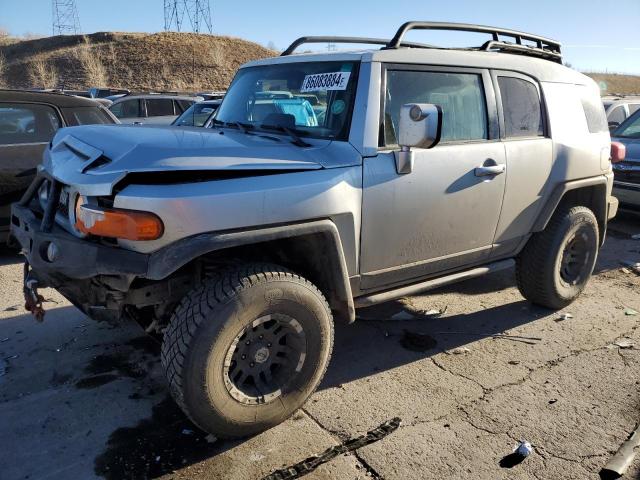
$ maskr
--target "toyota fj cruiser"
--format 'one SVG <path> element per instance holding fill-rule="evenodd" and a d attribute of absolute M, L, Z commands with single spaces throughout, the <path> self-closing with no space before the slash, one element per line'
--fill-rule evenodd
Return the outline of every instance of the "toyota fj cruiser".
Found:
<path fill-rule="evenodd" d="M 559 42 L 517 31 L 466 24 L 410 22 L 402 26 L 392 40 L 308 36 L 297 40 L 279 57 L 250 62 L 239 69 L 209 129 L 141 126 L 84 126 L 60 130 L 46 152 L 37 178 L 12 212 L 12 233 L 25 254 L 25 293 L 28 309 L 42 317 L 40 287 L 55 287 L 89 317 L 112 322 L 138 321 L 150 332 L 163 334 L 162 359 L 171 393 L 189 417 L 203 429 L 221 437 L 242 437 L 276 425 L 301 406 L 320 383 L 332 352 L 333 321 L 354 322 L 356 309 L 516 265 L 518 288 L 529 301 L 557 310 L 573 302 L 588 282 L 610 218 L 616 214 L 617 202 L 611 195 L 610 137 L 597 85 L 587 77 L 562 65 Z M 404 35 L 414 29 L 460 30 L 487 33 L 490 39 L 478 48 L 451 49 L 405 42 Z M 310 42 L 383 44 L 381 49 L 294 55 L 295 47 Z"/>

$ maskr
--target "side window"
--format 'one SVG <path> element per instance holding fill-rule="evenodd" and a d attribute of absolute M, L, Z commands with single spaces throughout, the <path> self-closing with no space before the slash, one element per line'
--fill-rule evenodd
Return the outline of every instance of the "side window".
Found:
<path fill-rule="evenodd" d="M 169 116 L 174 115 L 173 103 L 172 99 L 146 99 L 147 109 L 147 117 L 162 116 Z"/>
<path fill-rule="evenodd" d="M 439 105 L 443 113 L 443 121 L 441 142 L 480 140 L 488 138 L 487 111 L 482 80 L 480 74 L 410 71 L 400 71 L 388 70 L 387 75 L 387 83 L 385 95 L 384 145 L 396 145 L 400 110 L 405 103 L 429 103 Z"/>
<path fill-rule="evenodd" d="M 597 94 L 584 91 L 581 96 L 581 100 L 587 123 L 588 129 L 590 133 L 609 132 L 608 128 L 606 115 L 603 104 Z M 584 86 L 581 90 L 587 90 Z"/>
<path fill-rule="evenodd" d="M 534 84 L 528 81 L 514 77 L 498 76 L 498 83 L 500 91 L 505 127 L 505 133 L 507 138 L 542 136 L 544 135 L 543 126 L 543 120 L 541 102 L 538 90 Z"/>
<path fill-rule="evenodd" d="M 178 103 L 175 107 L 175 109 L 176 113 L 185 111 L 195 102 L 192 102 L 188 100 L 174 100 L 174 103 Z"/>
<path fill-rule="evenodd" d="M 55 110 L 51 107 L 45 105 L 31 104 L 22 104 L 0 103 L 0 145 L 13 144 L 36 143 L 44 143 L 50 141 L 54 134 L 61 126 L 61 122 Z"/>
<path fill-rule="evenodd" d="M 119 119 L 124 118 L 134 118 L 141 117 L 140 104 L 139 99 L 133 99 L 120 102 L 115 104 L 110 107 L 110 111 Z"/>
<path fill-rule="evenodd" d="M 619 124 L 623 122 L 625 120 L 626 116 L 625 110 L 623 105 L 620 105 L 616 107 L 609 113 L 608 117 L 608 121 L 610 122 L 614 122 Z"/>

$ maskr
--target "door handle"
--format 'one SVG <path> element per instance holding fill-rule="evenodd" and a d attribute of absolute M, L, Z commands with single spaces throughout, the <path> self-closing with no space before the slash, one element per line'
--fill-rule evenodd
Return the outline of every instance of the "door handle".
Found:
<path fill-rule="evenodd" d="M 475 176 L 479 177 L 486 176 L 492 176 L 501 174 L 505 172 L 506 168 L 506 164 L 499 164 L 495 165 L 491 165 L 476 167 L 474 170 Z"/>

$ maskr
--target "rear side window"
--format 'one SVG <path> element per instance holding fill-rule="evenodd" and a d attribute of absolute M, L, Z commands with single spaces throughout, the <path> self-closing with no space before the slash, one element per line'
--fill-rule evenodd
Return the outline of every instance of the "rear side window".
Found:
<path fill-rule="evenodd" d="M 480 140 L 488 138 L 487 113 L 482 80 L 480 74 L 413 71 L 391 71 L 387 72 L 387 84 L 385 104 L 385 145 L 397 145 L 397 131 L 401 106 L 407 103 L 428 103 L 440 106 L 443 112 L 441 142 L 447 142 Z"/>
<path fill-rule="evenodd" d="M 137 99 L 132 99 L 113 104 L 109 109 L 118 119 L 125 118 L 134 118 L 141 117 L 140 101 Z"/>
<path fill-rule="evenodd" d="M 623 105 L 620 105 L 616 107 L 609 113 L 608 117 L 608 121 L 614 123 L 620 124 L 624 121 L 626 117 L 626 113 Z"/>
<path fill-rule="evenodd" d="M 169 116 L 174 115 L 173 103 L 172 99 L 146 99 L 147 109 L 147 117 L 162 116 Z"/>
<path fill-rule="evenodd" d="M 540 98 L 537 87 L 532 83 L 523 79 L 512 77 L 499 76 L 498 79 L 503 110 L 506 138 L 544 136 L 542 110 Z"/>
<path fill-rule="evenodd" d="M 22 104 L 0 103 L 0 145 L 14 144 L 41 143 L 49 142 L 55 133 L 61 126 L 60 120 L 55 110 L 50 106 L 34 104 Z"/>
<path fill-rule="evenodd" d="M 587 93 L 583 93 L 581 100 L 585 115 L 589 132 L 592 133 L 608 132 L 607 118 L 603 105 L 598 97 L 594 95 L 590 95 Z"/>
<path fill-rule="evenodd" d="M 177 99 L 179 100 L 174 100 L 175 103 L 177 103 L 176 110 L 176 112 L 183 112 L 187 110 L 194 102 L 187 100 Z"/>
<path fill-rule="evenodd" d="M 63 113 L 66 120 L 70 126 L 92 124 L 111 124 L 115 122 L 112 119 L 102 108 L 96 107 L 86 107 L 63 108 Z"/>

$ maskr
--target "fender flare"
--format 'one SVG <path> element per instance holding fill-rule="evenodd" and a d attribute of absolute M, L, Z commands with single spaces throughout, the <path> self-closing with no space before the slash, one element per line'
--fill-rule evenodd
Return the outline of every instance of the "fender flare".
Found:
<path fill-rule="evenodd" d="M 202 233 L 179 240 L 149 255 L 146 279 L 159 280 L 166 278 L 180 268 L 201 256 L 227 248 L 257 244 L 277 240 L 314 235 L 320 235 L 328 252 L 327 259 L 331 280 L 332 290 L 329 294 L 329 303 L 340 318 L 350 323 L 355 320 L 355 309 L 346 262 L 337 226 L 330 220 L 325 219 L 310 222 L 263 227 L 257 229 Z"/>
<path fill-rule="evenodd" d="M 567 182 L 556 186 L 552 192 L 549 198 L 541 210 L 533 226 L 532 231 L 536 232 L 544 230 L 549 221 L 556 210 L 562 199 L 567 192 L 578 189 L 588 187 L 604 185 L 605 189 L 608 182 L 607 176 L 601 175 L 602 176 L 591 177 Z M 606 195 L 603 199 L 605 209 L 606 207 Z M 606 223 L 606 216 L 604 222 Z"/>

